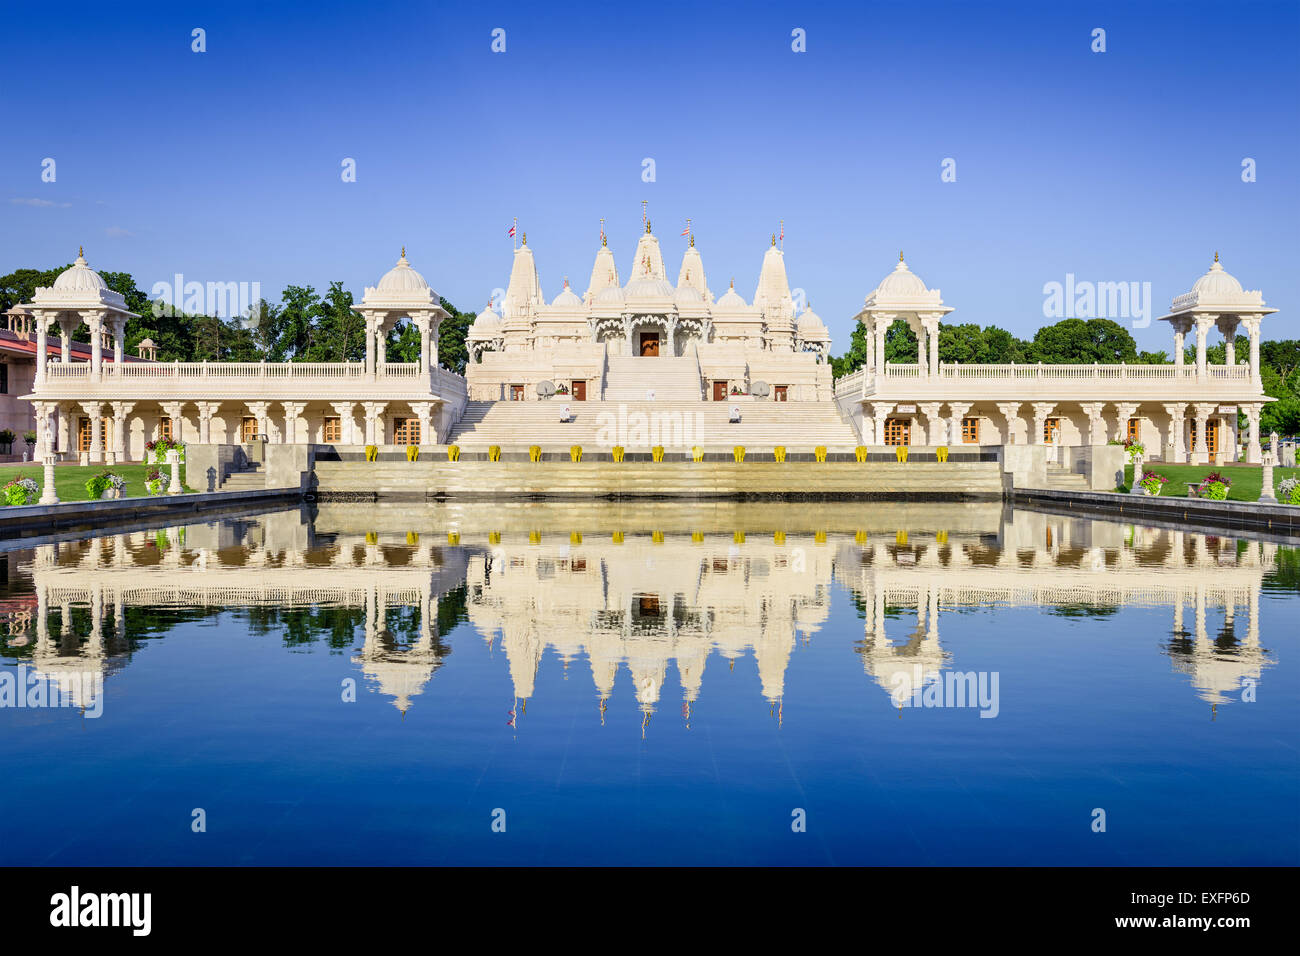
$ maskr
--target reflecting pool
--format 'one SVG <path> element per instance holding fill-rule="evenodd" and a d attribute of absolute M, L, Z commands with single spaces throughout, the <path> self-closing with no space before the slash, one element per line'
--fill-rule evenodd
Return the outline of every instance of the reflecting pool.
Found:
<path fill-rule="evenodd" d="M 987 504 L 649 503 L 336 505 L 17 546 L 0 553 L 1 864 L 20 864 L 1019 864 L 1300 864 L 1299 558 L 1295 543 L 1101 521 Z"/>

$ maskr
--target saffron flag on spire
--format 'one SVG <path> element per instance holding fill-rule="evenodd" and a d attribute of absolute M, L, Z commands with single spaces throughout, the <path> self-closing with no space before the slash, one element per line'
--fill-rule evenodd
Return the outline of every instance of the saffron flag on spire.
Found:
<path fill-rule="evenodd" d="M 688 220 L 686 225 L 680 235 L 684 237 L 689 235 L 691 231 L 690 221 Z"/>
<path fill-rule="evenodd" d="M 513 237 L 516 235 L 516 226 L 517 225 L 513 224 L 508 231 L 508 236 Z"/>

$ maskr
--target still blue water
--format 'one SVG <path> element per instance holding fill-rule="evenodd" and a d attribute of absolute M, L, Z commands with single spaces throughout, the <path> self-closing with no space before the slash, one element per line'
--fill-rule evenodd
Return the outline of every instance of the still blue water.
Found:
<path fill-rule="evenodd" d="M 68 707 L 0 707 L 0 864 L 189 864 L 1300 864 L 1300 644 L 1297 551 L 1267 541 L 1070 518 L 982 505 L 536 505 L 515 507 L 338 505 L 6 551 L 0 690 L 58 686 Z M 957 698 L 955 675 L 970 675 L 972 697 Z"/>

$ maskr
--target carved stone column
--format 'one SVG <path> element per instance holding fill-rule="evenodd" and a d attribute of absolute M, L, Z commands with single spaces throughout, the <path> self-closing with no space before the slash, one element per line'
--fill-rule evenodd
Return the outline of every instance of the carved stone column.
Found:
<path fill-rule="evenodd" d="M 1107 436 L 1103 416 L 1106 402 L 1086 402 L 1079 405 L 1087 418 L 1088 430 L 1087 444 L 1091 445 L 1106 444 Z"/>
<path fill-rule="evenodd" d="M 1045 433 L 1046 420 L 1056 408 L 1055 403 L 1041 402 L 1032 403 L 1033 411 L 1033 432 L 1030 437 L 1029 444 L 1049 444 Z"/>
<path fill-rule="evenodd" d="M 335 402 L 330 405 L 340 419 L 340 443 L 345 445 L 356 444 L 354 433 L 354 410 L 355 404 L 351 402 Z"/>
<path fill-rule="evenodd" d="M 1196 432 L 1192 463 L 1197 464 L 1210 464 L 1209 458 L 1207 437 L 1208 421 L 1217 406 L 1212 403 L 1195 403 L 1195 412 Z"/>
<path fill-rule="evenodd" d="M 438 437 L 434 432 L 432 421 L 432 410 L 435 403 L 431 402 L 413 402 L 410 406 L 415 414 L 419 423 L 419 445 L 430 445 L 438 443 Z"/>
<path fill-rule="evenodd" d="M 285 421 L 285 429 L 283 439 L 284 443 L 295 444 L 297 432 L 297 419 L 306 406 L 304 402 L 285 401 L 281 403 Z"/>
<path fill-rule="evenodd" d="M 1122 442 L 1127 439 L 1128 431 L 1128 421 L 1135 416 L 1138 407 L 1137 403 L 1116 403 L 1117 428 L 1116 435 L 1116 439 Z"/>
<path fill-rule="evenodd" d="M 1195 320 L 1197 359 L 1197 375 L 1198 381 L 1205 381 L 1208 376 L 1206 351 L 1207 337 L 1209 330 L 1214 327 L 1216 318 L 1214 315 L 1196 315 Z"/>
<path fill-rule="evenodd" d="M 219 407 L 219 403 L 213 402 L 197 402 L 200 432 L 199 443 L 206 444 L 211 444 L 211 425 L 212 419 Z"/>
<path fill-rule="evenodd" d="M 950 415 L 949 428 L 949 436 L 948 445 L 962 445 L 962 424 L 965 416 L 972 406 L 972 403 L 960 403 L 948 402 Z"/>
<path fill-rule="evenodd" d="M 1260 371 L 1260 335 L 1262 318 L 1261 314 L 1242 317 L 1242 322 L 1249 336 L 1249 363 L 1252 381 L 1258 388 L 1261 382 Z"/>
<path fill-rule="evenodd" d="M 1019 424 L 1019 413 L 1023 403 L 1019 402 L 999 402 L 996 406 L 1006 421 L 1007 427 L 1005 438 L 1005 444 L 1011 445 L 1018 444 L 1016 432 Z"/>
<path fill-rule="evenodd" d="M 1248 418 L 1248 441 L 1246 453 L 1246 461 L 1250 464 L 1260 464 L 1262 460 L 1262 453 L 1260 437 L 1260 416 L 1263 407 L 1261 403 L 1252 403 L 1242 406 Z"/>
<path fill-rule="evenodd" d="M 36 324 L 36 334 L 37 332 L 35 359 L 36 363 L 35 370 L 34 384 L 38 386 L 44 383 L 46 372 L 48 341 L 48 324 L 50 317 L 48 313 L 34 310 L 33 314 Z"/>
<path fill-rule="evenodd" d="M 89 452 L 89 459 L 91 463 L 102 463 L 104 459 L 104 439 L 102 425 L 102 408 L 98 402 L 87 402 L 80 405 L 85 414 L 89 417 L 91 429 L 91 440 Z"/>
<path fill-rule="evenodd" d="M 1235 340 L 1237 329 L 1240 319 L 1236 314 L 1231 315 L 1221 315 L 1217 320 L 1216 325 L 1225 342 L 1225 366 L 1232 366 L 1236 365 L 1235 354 Z"/>
<path fill-rule="evenodd" d="M 249 411 L 251 416 L 256 420 L 257 424 L 259 439 L 269 434 L 269 422 L 268 413 L 270 402 L 258 401 L 260 402 L 249 402 L 245 404 Z"/>
<path fill-rule="evenodd" d="M 384 433 L 382 414 L 387 406 L 387 402 L 364 402 L 366 429 L 366 445 L 380 445 L 384 443 Z"/>
<path fill-rule="evenodd" d="M 127 460 L 127 438 L 129 417 L 135 406 L 134 402 L 114 401 L 112 405 L 113 411 L 113 445 L 116 459 L 119 463 Z"/>
<path fill-rule="evenodd" d="M 875 434 L 876 444 L 885 445 L 885 424 L 886 420 L 895 407 L 895 403 L 885 403 L 877 402 L 872 404 L 873 415 L 875 423 Z"/>
<path fill-rule="evenodd" d="M 1163 408 L 1170 417 L 1170 440 L 1166 447 L 1171 447 L 1170 454 L 1172 463 L 1187 463 L 1187 454 L 1185 444 L 1185 420 L 1186 408 L 1185 403 L 1164 403 Z"/>
<path fill-rule="evenodd" d="M 172 425 L 172 441 L 176 443 L 183 443 L 183 414 L 184 402 L 172 401 L 161 403 L 164 411 L 171 421 Z"/>
<path fill-rule="evenodd" d="M 102 331 L 104 318 L 104 313 L 96 311 L 82 312 L 82 316 L 89 330 L 91 349 L 91 381 L 99 381 L 102 375 L 103 353 Z"/>
<path fill-rule="evenodd" d="M 943 444 L 944 422 L 940 414 L 942 403 L 938 402 L 919 403 L 918 408 L 926 416 L 926 423 L 927 445 L 938 445 Z"/>

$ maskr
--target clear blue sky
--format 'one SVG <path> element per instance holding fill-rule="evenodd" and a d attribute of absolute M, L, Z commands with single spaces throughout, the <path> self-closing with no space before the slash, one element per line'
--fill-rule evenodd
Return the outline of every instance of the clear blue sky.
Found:
<path fill-rule="evenodd" d="M 512 216 L 528 234 L 549 299 L 565 277 L 585 290 L 603 216 L 625 282 L 646 199 L 674 279 L 691 216 L 711 287 L 720 296 L 731 276 L 749 299 L 769 236 L 785 218 L 787 269 L 844 349 L 855 310 L 904 249 L 910 265 L 956 309 L 950 320 L 999 324 L 1024 336 L 1043 323 L 1043 284 L 1073 273 L 1083 280 L 1152 282 L 1156 316 L 1208 266 L 1213 254 L 1282 313 L 1269 320 L 1268 338 L 1296 337 L 1300 203 L 1300 3 L 1283 2 L 688 4 L 420 4 L 9 4 L 1 84 L 10 121 L 0 159 L 0 271 L 68 262 L 83 242 L 92 267 L 133 272 L 142 289 L 179 271 L 197 281 L 260 281 L 268 299 L 290 282 L 318 287 L 340 278 L 357 296 L 394 263 L 401 245 L 435 288 L 462 309 L 478 309 L 509 276 Z M 1169 348 L 1161 327 L 1136 332 L 1140 347 Z M 192 28 L 206 29 L 207 53 L 190 52 Z M 57 159 L 57 182 L 40 181 L 42 158 Z M 1242 158 L 1257 160 L 1258 182 L 1241 182 Z M 340 181 L 343 158 L 356 158 L 358 182 Z M 792 29 L 807 30 L 807 53 L 791 52 Z M 956 159 L 957 182 L 940 182 L 940 162 Z M 1093 28 L 1106 29 L 1107 53 L 1090 51 Z M 506 29 L 506 53 L 491 53 L 491 30 Z M 655 159 L 657 182 L 641 182 L 643 158 Z"/>

